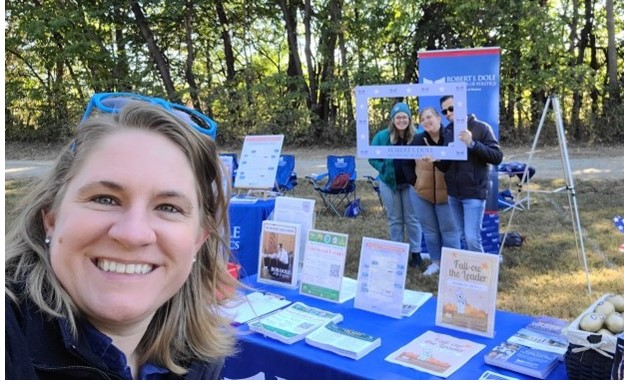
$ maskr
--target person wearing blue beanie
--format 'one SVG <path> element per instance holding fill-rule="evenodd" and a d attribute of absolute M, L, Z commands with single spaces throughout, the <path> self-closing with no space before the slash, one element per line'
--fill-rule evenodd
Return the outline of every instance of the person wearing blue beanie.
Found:
<path fill-rule="evenodd" d="M 369 159 L 369 163 L 379 172 L 379 189 L 381 200 L 386 211 L 389 230 L 390 241 L 404 242 L 406 236 L 409 243 L 411 255 L 408 265 L 415 267 L 421 264 L 421 258 L 422 231 L 413 205 L 416 193 L 412 186 L 416 182 L 415 159 Z M 376 146 L 398 146 L 409 145 L 415 136 L 416 130 L 412 118 L 412 112 L 407 103 L 403 102 L 397 102 L 390 111 L 390 119 L 388 127 L 378 132 L 373 138 L 371 145 Z"/>

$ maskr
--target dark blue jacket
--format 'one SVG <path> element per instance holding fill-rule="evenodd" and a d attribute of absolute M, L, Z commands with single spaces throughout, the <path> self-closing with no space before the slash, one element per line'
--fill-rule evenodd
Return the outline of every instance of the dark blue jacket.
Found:
<path fill-rule="evenodd" d="M 17 305 L 5 294 L 5 379 L 10 380 L 49 379 L 63 380 L 76 379 L 128 379 L 128 373 L 121 367 L 111 367 L 111 361 L 96 350 L 92 349 L 92 344 L 79 330 L 78 339 L 74 339 L 65 320 L 51 317 L 38 309 L 33 303 L 25 301 Z M 194 362 L 188 367 L 189 371 L 186 375 L 177 375 L 170 372 L 152 374 L 153 379 L 194 379 L 198 380 L 217 379 L 220 375 L 223 363 L 211 364 L 203 362 Z"/>
<path fill-rule="evenodd" d="M 445 179 L 448 195 L 458 199 L 486 199 L 487 195 L 489 179 L 489 168 L 488 164 L 497 165 L 503 161 L 503 153 L 490 125 L 477 119 L 473 113 L 468 118 L 468 128 L 471 132 L 475 145 L 473 149 L 468 149 L 468 155 L 466 161 L 446 160 L 436 162 L 436 166 L 445 173 Z M 453 123 L 449 123 L 445 130 L 444 136 L 445 146 L 454 139 L 453 132 Z"/>

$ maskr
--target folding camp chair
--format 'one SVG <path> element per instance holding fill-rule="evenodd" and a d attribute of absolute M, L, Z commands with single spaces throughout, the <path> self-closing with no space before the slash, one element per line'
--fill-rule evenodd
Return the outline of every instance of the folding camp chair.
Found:
<path fill-rule="evenodd" d="M 274 191 L 284 194 L 293 189 L 298 184 L 297 175 L 295 171 L 295 156 L 291 154 L 282 154 L 279 158 L 275 184 Z"/>
<path fill-rule="evenodd" d="M 219 153 L 219 157 L 224 165 L 228 168 L 231 174 L 231 186 L 234 187 L 234 184 L 238 167 L 237 154 L 235 153 Z"/>
<path fill-rule="evenodd" d="M 535 168 L 528 166 L 524 163 L 518 162 L 510 162 L 508 163 L 502 163 L 498 165 L 498 170 L 499 176 L 503 176 L 507 178 L 508 182 L 508 188 L 498 193 L 498 202 L 499 208 L 503 208 L 503 212 L 515 208 L 519 210 L 523 210 L 529 208 L 530 204 L 530 190 L 522 191 L 522 185 L 528 183 L 536 172 Z M 518 182 L 516 184 L 518 193 L 516 197 L 513 193 L 512 194 L 514 178 L 517 178 Z M 523 204 L 526 203 L 527 207 Z"/>
<path fill-rule="evenodd" d="M 381 214 L 385 211 L 385 207 L 382 200 L 380 192 L 379 183 L 380 185 L 379 176 L 375 177 L 368 175 L 364 176 L 375 192 L 378 198 L 380 205 L 381 210 L 380 210 L 379 214 Z"/>
<path fill-rule="evenodd" d="M 346 209 L 351 202 L 355 202 L 357 198 L 356 191 L 356 181 L 357 176 L 355 156 L 351 155 L 338 156 L 330 154 L 327 158 L 327 172 L 317 175 L 310 175 L 306 177 L 321 197 L 325 207 L 321 212 L 322 213 L 329 209 L 339 216 L 344 216 Z M 342 182 L 338 187 L 335 182 Z M 343 182 L 342 175 L 346 177 Z"/>

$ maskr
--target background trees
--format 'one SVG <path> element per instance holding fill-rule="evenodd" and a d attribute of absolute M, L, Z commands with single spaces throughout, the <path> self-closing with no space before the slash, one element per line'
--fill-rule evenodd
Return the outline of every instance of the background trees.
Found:
<path fill-rule="evenodd" d="M 559 94 L 570 141 L 622 143 L 624 136 L 621 96 L 624 79 L 624 3 L 611 0 L 517 0 L 470 0 L 466 1 L 428 0 L 403 1 L 335 0 L 200 0 L 34 0 L 29 2 L 10 0 L 6 2 L 5 25 L 5 124 L 7 140 L 64 140 L 78 121 L 91 94 L 102 91 L 132 91 L 184 103 L 210 115 L 220 124 L 217 141 L 224 145 L 238 145 L 246 134 L 285 133 L 287 144 L 300 145 L 323 142 L 348 145 L 356 144 L 352 90 L 356 85 L 418 82 L 417 52 L 424 50 L 495 46 L 501 47 L 501 137 L 503 141 L 530 141 L 549 92 Z"/>

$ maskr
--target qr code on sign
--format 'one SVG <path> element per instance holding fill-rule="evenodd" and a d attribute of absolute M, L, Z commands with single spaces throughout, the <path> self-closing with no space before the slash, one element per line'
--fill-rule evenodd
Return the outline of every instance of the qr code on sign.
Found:
<path fill-rule="evenodd" d="M 335 278 L 340 276 L 340 265 L 332 264 L 330 266 L 330 274 L 329 272 L 330 277 L 334 277 Z"/>

